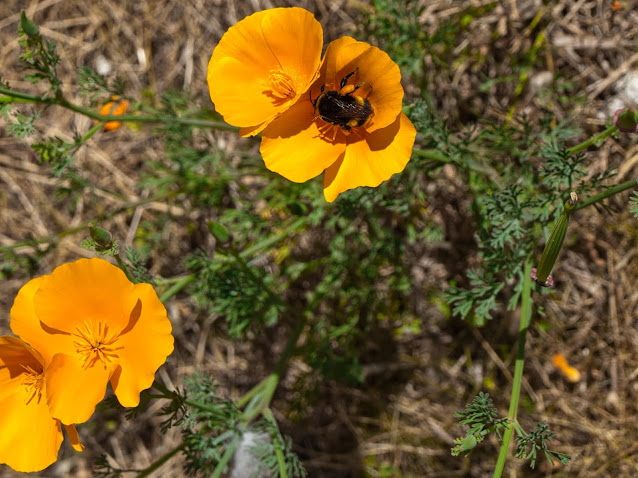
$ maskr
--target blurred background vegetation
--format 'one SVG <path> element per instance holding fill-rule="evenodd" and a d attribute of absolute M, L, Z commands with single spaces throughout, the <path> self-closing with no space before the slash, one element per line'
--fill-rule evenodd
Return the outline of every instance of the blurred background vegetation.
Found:
<path fill-rule="evenodd" d="M 242 139 L 233 131 L 187 127 L 169 121 L 151 125 L 129 124 L 115 131 L 99 132 L 78 148 L 73 143 L 95 125 L 90 119 L 56 107 L 36 109 L 39 117 L 31 123 L 32 107 L 13 107 L 0 124 L 0 333 L 9 333 L 9 311 L 17 291 L 30 277 L 50 273 L 56 265 L 94 254 L 81 246 L 89 221 L 111 231 L 138 276 L 154 283 L 161 295 L 177 285 L 181 291 L 165 303 L 174 326 L 176 350 L 157 376 L 168 388 L 181 387 L 196 370 L 215 379 L 218 394 L 235 400 L 271 372 L 301 318 L 309 323 L 272 402 L 278 423 L 311 477 L 491 477 L 499 445 L 493 435 L 466 457 L 452 457 L 453 439 L 466 433 L 453 416 L 481 391 L 489 393 L 502 417 L 509 403 L 519 315 L 517 308 L 523 264 L 527 256 L 539 257 L 551 225 L 572 190 L 584 197 L 637 175 L 638 149 L 631 135 L 614 138 L 579 154 L 566 150 L 605 129 L 614 110 L 637 101 L 637 13 L 632 2 L 557 0 L 299 1 L 148 1 L 6 0 L 0 5 L 1 77 L 19 92 L 46 93 L 46 86 L 23 80 L 17 32 L 21 9 L 40 26 L 41 35 L 56 42 L 63 94 L 75 103 L 94 108 L 108 97 L 91 94 L 88 68 L 107 78 L 103 93 L 116 91 L 131 100 L 136 112 L 218 121 L 208 97 L 205 72 L 212 50 L 228 27 L 254 11 L 275 6 L 301 6 L 313 12 L 324 28 L 325 43 L 347 34 L 383 48 L 402 67 L 406 110 L 419 132 L 413 156 L 405 171 L 375 189 L 362 188 L 342 194 L 332 205 L 324 202 L 320 179 L 296 185 L 266 170 L 258 152 L 258 139 Z M 520 419 L 524 428 L 546 419 L 556 435 L 551 447 L 573 456 L 570 464 L 553 467 L 540 459 L 535 469 L 513 458 L 507 463 L 513 476 L 635 476 L 638 472 L 635 425 L 638 388 L 636 258 L 638 231 L 625 194 L 573 214 L 565 246 L 555 270 L 556 288 L 533 293 L 538 309 L 530 329 Z M 181 441 L 178 426 L 161 435 L 160 402 L 155 402 L 130 421 L 110 403 L 78 430 L 87 450 L 79 455 L 64 444 L 59 461 L 41 476 L 89 476 L 93 458 L 107 453 L 121 468 L 143 468 Z M 551 363 L 558 352 L 583 374 L 580 381 L 571 384 Z M 177 456 L 152 476 L 183 476 L 183 462 Z M 228 244 L 218 244 L 208 227 L 212 220 L 231 232 Z M 1 476 L 14 475 L 0 464 Z"/>

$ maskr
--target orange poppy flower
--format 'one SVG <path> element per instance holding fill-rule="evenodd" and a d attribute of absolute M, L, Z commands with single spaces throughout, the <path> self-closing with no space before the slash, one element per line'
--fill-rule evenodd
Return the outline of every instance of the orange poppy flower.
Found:
<path fill-rule="evenodd" d="M 40 471 L 55 462 L 63 437 L 60 421 L 52 417 L 47 404 L 46 396 L 43 361 L 39 353 L 17 338 L 3 335 L 0 339 L 0 418 L 0 463 L 6 464 L 17 471 L 24 472 Z M 64 425 L 73 447 L 80 452 L 83 448 L 74 425 Z"/>
<path fill-rule="evenodd" d="M 320 24 L 308 10 L 294 7 L 271 9 L 255 13 L 243 19 L 226 32 L 215 49 L 209 62 L 207 79 L 211 98 L 217 110 L 229 124 L 241 127 L 240 134 L 245 137 L 259 133 L 275 118 L 290 107 L 306 92 L 317 76 L 323 43 L 323 32 Z"/>
<path fill-rule="evenodd" d="M 320 76 L 310 89 L 310 93 L 272 122 L 262 133 L 261 153 L 267 168 L 295 182 L 304 182 L 324 172 L 324 194 L 327 201 L 332 203 L 341 192 L 361 186 L 376 186 L 404 169 L 411 156 L 416 130 L 402 110 L 403 91 L 399 68 L 385 52 L 366 43 L 357 41 L 350 37 L 342 37 L 328 46 L 320 71 Z"/>
<path fill-rule="evenodd" d="M 129 106 L 129 102 L 125 99 L 121 98 L 118 96 L 113 96 L 110 102 L 104 104 L 100 111 L 99 115 L 109 115 L 120 116 L 125 114 Z M 122 122 L 118 121 L 110 121 L 105 123 L 103 129 L 108 131 L 117 129 L 121 126 Z"/>
<path fill-rule="evenodd" d="M 104 396 L 109 381 L 121 405 L 128 407 L 138 406 L 140 392 L 152 385 L 155 373 L 173 350 L 173 339 L 167 313 L 151 284 L 132 284 L 121 270 L 103 259 L 92 258 L 65 264 L 55 269 L 52 274 L 31 280 L 20 289 L 11 311 L 11 330 L 40 353 L 45 367 L 47 397 L 51 415 L 65 424 L 81 423 L 89 419 L 95 407 Z"/>

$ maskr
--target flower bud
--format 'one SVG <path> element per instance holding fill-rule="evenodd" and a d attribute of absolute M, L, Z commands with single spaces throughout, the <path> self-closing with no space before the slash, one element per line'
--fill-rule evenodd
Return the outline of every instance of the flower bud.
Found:
<path fill-rule="evenodd" d="M 213 221 L 209 221 L 208 224 L 209 231 L 213 235 L 220 245 L 226 246 L 230 244 L 232 238 L 230 233 L 226 227 L 219 223 Z"/>
<path fill-rule="evenodd" d="M 37 25 L 32 21 L 26 17 L 26 15 L 24 11 L 21 12 L 20 25 L 23 32 L 28 36 L 32 38 L 36 37 L 39 33 L 39 29 Z"/>
<path fill-rule="evenodd" d="M 628 108 L 623 108 L 616 111 L 613 118 L 613 124 L 617 127 L 619 131 L 626 133 L 633 133 L 638 131 L 638 114 L 630 109 Z"/>
<path fill-rule="evenodd" d="M 111 233 L 99 227 L 90 224 L 88 225 L 90 236 L 96 244 L 96 249 L 105 250 L 113 248 L 113 238 Z"/>

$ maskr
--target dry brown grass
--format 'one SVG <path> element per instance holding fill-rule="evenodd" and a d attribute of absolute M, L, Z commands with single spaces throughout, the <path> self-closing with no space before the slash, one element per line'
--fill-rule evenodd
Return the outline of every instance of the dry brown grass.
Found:
<path fill-rule="evenodd" d="M 472 242 L 449 201 L 454 194 L 455 171 L 448 174 L 431 192 L 442 196 L 432 209 L 446 232 L 446 243 L 423 246 L 414 262 L 414 287 L 421 297 L 413 307 L 426 324 L 420 334 L 402 338 L 392 352 L 382 349 L 365 365 L 366 383 L 359 390 L 317 382 L 318 398 L 297 423 L 286 419 L 286 385 L 275 403 L 284 432 L 292 436 L 311 477 L 373 476 L 383 462 L 405 471 L 404 476 L 451 477 L 489 477 L 497 454 L 496 441 L 489 441 L 466 459 L 450 457 L 452 438 L 462 433 L 451 416 L 479 391 L 487 389 L 504 415 L 507 407 L 513 364 L 498 357 L 512 357 L 518 315 L 502 314 L 479 331 L 456 320 L 447 321 L 425 298 L 427 292 L 455 277 L 448 267 L 452 247 Z M 556 293 L 539 299 L 546 309 L 543 325 L 530 330 L 521 416 L 523 425 L 546 418 L 558 436 L 554 447 L 574 457 L 568 466 L 553 468 L 542 462 L 533 472 L 512 458 L 509 476 L 638 477 L 638 355 L 637 222 L 629 215 L 625 196 L 610 201 L 611 212 L 585 210 L 575 216 L 560 263 Z M 16 32 L 21 8 L 40 25 L 43 35 L 57 41 L 66 92 L 75 99 L 73 78 L 76 67 L 107 65 L 126 80 L 131 97 L 172 88 L 187 88 L 205 104 L 208 98 L 204 72 L 214 46 L 228 27 L 254 10 L 292 4 L 310 9 L 321 21 L 327 41 L 352 32 L 363 10 L 347 0 L 286 1 L 178 0 L 117 1 L 109 0 L 4 0 L 0 5 L 0 62 L 3 76 L 17 90 L 32 91 L 32 86 L 21 80 Z M 477 96 L 478 70 L 493 78 L 508 74 L 500 57 L 529 49 L 538 32 L 528 25 L 542 9 L 548 41 L 541 50 L 547 70 L 573 79 L 588 100 L 576 115 L 587 133 L 601 130 L 626 73 L 637 65 L 638 16 L 635 1 L 627 0 L 620 11 L 612 11 L 610 0 L 557 0 L 544 7 L 535 0 L 504 0 L 476 23 L 466 41 L 475 42 L 486 57 L 480 65 L 470 61 L 456 66 L 451 78 L 440 78 L 432 87 L 442 112 L 453 121 L 468 122 L 477 113 L 500 120 L 507 113 L 513 85 L 508 83 Z M 122 201 L 106 194 L 87 195 L 72 208 L 52 200 L 56 182 L 37 162 L 27 143 L 10 137 L 0 122 L 0 245 L 9 245 L 28 236 L 47 237 L 89 221 L 103 211 L 122 206 Z M 177 350 L 158 377 L 168 385 L 181 386 L 182 378 L 197 369 L 213 374 L 234 398 L 266 373 L 261 356 L 247 346 L 211 335 L 212 321 L 196 315 L 188 299 L 172 300 L 167 307 L 175 325 Z M 58 462 L 42 476 L 89 476 L 91 459 L 105 452 L 122 468 L 145 466 L 180 442 L 178 429 L 165 436 L 158 434 L 157 404 L 138 419 L 128 422 L 119 413 L 104 410 L 79 430 L 87 451 L 77 455 L 65 443 Z M 119 192 L 133 202 L 147 193 L 136 185 L 144 160 L 161 155 L 160 145 L 142 130 L 122 129 L 96 136 L 76 157 L 76 165 L 96 183 Z M 618 181 L 637 176 L 638 150 L 634 139 L 608 140 L 594 155 L 592 173 L 613 165 L 619 169 Z M 56 109 L 44 113 L 39 132 L 71 140 L 71 130 L 85 131 L 92 125 L 88 119 Z M 181 272 L 169 269 L 192 247 L 176 223 L 165 229 L 166 255 L 154 258 L 153 271 L 169 275 Z M 78 246 L 86 234 L 82 232 L 61 237 L 55 250 L 39 264 L 38 274 L 47 273 L 63 262 L 92 254 Z M 151 203 L 113 219 L 108 226 L 130 244 L 140 221 L 168 208 L 164 203 Z M 455 0 L 423 0 L 429 11 L 422 19 L 425 28 L 433 28 L 467 2 Z M 25 277 L 0 282 L 0 333 L 9 333 L 9 308 Z M 535 94 L 534 82 L 542 81 L 543 70 L 531 72 L 529 86 L 516 100 L 516 108 L 535 118 L 544 105 Z M 569 383 L 552 367 L 551 356 L 563 352 L 584 377 L 576 384 Z M 178 457 L 152 476 L 182 476 Z M 176 216 L 192 214 L 186 204 L 173 206 Z M 293 361 L 287 382 L 306 366 Z M 566 113 L 561 105 L 550 105 L 558 120 Z M 489 38 L 496 28 L 503 33 L 496 43 Z M 0 464 L 0 477 L 16 476 Z M 228 134 L 229 145 L 240 140 Z"/>

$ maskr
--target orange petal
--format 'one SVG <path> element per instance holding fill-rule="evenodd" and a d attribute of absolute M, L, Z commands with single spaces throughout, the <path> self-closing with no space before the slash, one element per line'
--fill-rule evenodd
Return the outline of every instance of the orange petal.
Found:
<path fill-rule="evenodd" d="M 127 325 L 130 313 L 138 299 L 134 293 L 134 284 L 129 281 L 121 269 L 100 258 L 91 259 L 81 259 L 75 262 L 64 264 L 55 269 L 52 274 L 45 276 L 35 296 L 35 311 L 37 316 L 46 326 L 69 333 L 73 332 L 87 320 L 107 322 L 112 329 L 121 330 Z"/>
<path fill-rule="evenodd" d="M 340 89 L 340 81 L 350 73 L 356 72 L 348 81 L 348 85 L 363 85 L 353 94 L 362 96 L 368 99 L 374 111 L 372 118 L 365 126 L 366 131 L 371 132 L 385 127 L 393 123 L 401 111 L 404 92 L 401 82 L 401 75 L 398 65 L 382 50 L 363 42 L 356 41 L 349 37 L 343 37 L 331 43 L 328 48 L 324 59 L 325 67 L 325 79 L 326 89 Z"/>
<path fill-rule="evenodd" d="M 87 421 L 93 413 L 96 405 L 103 399 L 106 389 L 106 385 L 109 380 L 113 370 L 99 365 L 84 369 L 76 358 L 63 354 L 56 354 L 47 368 L 45 376 L 49 409 L 52 416 L 58 419 L 64 424 L 68 425 Z"/>
<path fill-rule="evenodd" d="M 56 350 L 63 350 L 67 347 L 72 345 L 72 339 L 67 334 L 50 334 L 43 329 L 40 320 L 36 314 L 35 310 L 34 301 L 35 295 L 47 276 L 43 276 L 31 280 L 20 289 L 15 299 L 10 313 L 11 319 L 11 330 L 23 340 L 41 353 L 44 364 L 48 364 Z"/>
<path fill-rule="evenodd" d="M 75 425 L 64 425 L 65 430 L 70 443 L 76 451 L 81 452 L 84 450 L 84 447 L 80 441 L 78 433 Z"/>
<path fill-rule="evenodd" d="M 127 407 L 133 407 L 138 405 L 140 392 L 150 387 L 154 380 L 155 373 L 173 351 L 173 338 L 171 334 L 172 327 L 167 317 L 165 309 L 151 285 L 147 284 L 136 284 L 136 293 L 142 304 L 140 317 L 132 328 L 121 335 L 117 343 L 120 348 L 118 361 L 119 366 L 114 372 L 111 378 L 111 385 L 120 403 Z"/>
<path fill-rule="evenodd" d="M 277 8 L 258 12 L 242 20 L 228 30 L 215 49 L 208 66 L 208 81 L 210 96 L 217 110 L 228 123 L 236 126 L 254 128 L 269 122 L 297 101 L 300 96 L 306 92 L 316 77 L 320 62 L 323 39 L 321 26 L 311 13 L 301 8 Z"/>
<path fill-rule="evenodd" d="M 41 395 L 35 394 L 24 385 L 23 381 L 30 372 L 24 367 L 29 367 L 37 373 L 42 371 L 40 362 L 27 345 L 16 337 L 0 337 L 0 411 L 0 463 L 5 463 L 16 471 L 27 472 L 40 471 L 57 460 L 58 451 L 63 439 L 60 422 L 51 417 L 43 389 Z"/>
<path fill-rule="evenodd" d="M 263 131 L 260 151 L 268 169 L 277 173 L 294 182 L 304 182 L 318 175 L 338 159 L 345 149 L 345 136 L 339 128 L 314 119 L 315 113 L 311 102 L 303 100 L 296 104 L 274 121 Z"/>
<path fill-rule="evenodd" d="M 341 192 L 361 186 L 377 186 L 383 181 L 387 180 L 394 174 L 403 170 L 410 158 L 416 134 L 416 130 L 405 114 L 401 113 L 391 125 L 366 135 L 363 140 L 353 132 L 349 135 L 345 155 L 338 161 L 326 169 L 324 180 L 324 196 L 328 202 L 333 202 Z"/>

